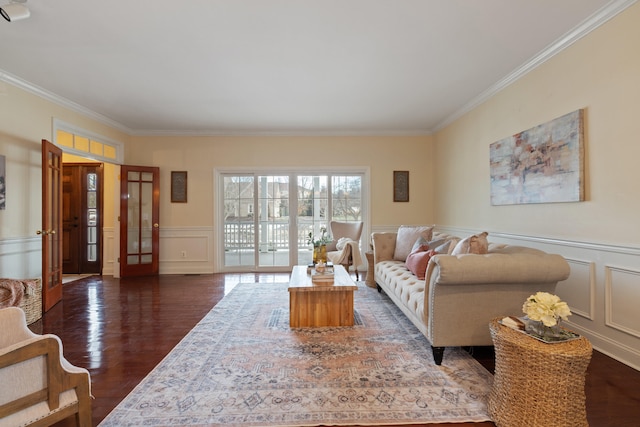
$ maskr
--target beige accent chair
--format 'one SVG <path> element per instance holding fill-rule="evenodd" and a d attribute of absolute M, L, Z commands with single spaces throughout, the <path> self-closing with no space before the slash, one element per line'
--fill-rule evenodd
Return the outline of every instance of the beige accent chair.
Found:
<path fill-rule="evenodd" d="M 360 242 L 363 226 L 363 222 L 348 222 L 330 221 L 330 231 L 333 241 L 327 245 L 327 257 L 334 265 L 341 264 L 348 272 L 351 266 L 355 267 L 356 280 L 359 280 L 359 275 L 357 267 L 362 264 L 362 258 L 360 250 Z"/>
<path fill-rule="evenodd" d="M 50 334 L 44 335 L 36 335 L 28 329 L 24 311 L 16 307 L 0 309 L 0 427 L 27 426 L 48 426 L 75 414 L 76 425 L 83 427 L 90 427 L 92 422 L 90 386 L 90 376 L 88 370 L 71 365 L 63 356 L 62 345 L 59 337 Z"/>

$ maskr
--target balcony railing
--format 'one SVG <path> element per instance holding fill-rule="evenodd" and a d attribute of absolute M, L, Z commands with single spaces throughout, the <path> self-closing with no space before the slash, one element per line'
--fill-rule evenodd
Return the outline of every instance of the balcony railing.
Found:
<path fill-rule="evenodd" d="M 252 249 L 256 247 L 255 233 L 255 221 L 241 221 L 239 222 L 227 222 L 224 226 L 224 244 L 225 250 L 235 250 Z M 290 226 L 288 222 L 268 222 L 260 225 L 260 232 L 265 234 L 260 236 L 257 245 L 263 245 L 269 250 L 279 250 L 290 249 L 289 244 L 289 230 Z M 307 242 L 308 236 L 312 229 L 312 224 L 299 224 L 296 241 L 298 249 L 308 248 L 309 244 Z"/>

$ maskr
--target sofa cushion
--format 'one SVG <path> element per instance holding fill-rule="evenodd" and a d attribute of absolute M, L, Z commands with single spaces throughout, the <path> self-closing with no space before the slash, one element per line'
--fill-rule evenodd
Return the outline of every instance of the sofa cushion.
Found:
<path fill-rule="evenodd" d="M 407 267 L 418 279 L 423 280 L 425 279 L 427 266 L 431 257 L 437 254 L 435 250 L 430 249 L 429 250 L 427 246 L 427 250 L 420 251 L 420 250 L 412 252 L 407 258 L 405 263 Z"/>
<path fill-rule="evenodd" d="M 425 308 L 424 304 L 425 300 L 424 294 L 425 290 L 425 281 L 419 279 L 406 268 L 406 264 L 402 261 L 386 260 L 375 264 L 375 272 L 376 282 L 383 285 L 385 292 L 392 294 L 406 306 L 410 312 L 414 313 L 418 319 L 424 319 L 425 313 Z"/>
<path fill-rule="evenodd" d="M 403 225 L 399 227 L 396 238 L 396 244 L 393 259 L 399 261 L 405 261 L 408 255 L 410 254 L 414 244 L 422 236 L 427 242 L 432 239 L 433 230 L 434 226 L 405 226 Z"/>
<path fill-rule="evenodd" d="M 487 238 L 488 234 L 487 231 L 482 233 L 473 235 L 465 238 L 457 243 L 451 254 L 451 255 L 470 254 L 484 254 L 488 253 L 488 243 Z"/>

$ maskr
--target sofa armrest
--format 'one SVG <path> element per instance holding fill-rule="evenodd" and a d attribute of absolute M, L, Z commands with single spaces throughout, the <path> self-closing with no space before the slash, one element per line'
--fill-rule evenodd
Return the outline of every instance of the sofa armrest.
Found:
<path fill-rule="evenodd" d="M 495 284 L 508 283 L 548 283 L 561 281 L 567 279 L 570 273 L 570 267 L 566 260 L 560 255 L 547 253 L 529 248 L 510 246 L 505 249 L 482 255 L 436 255 L 430 261 L 427 271 L 427 283 L 441 285 L 461 285 L 478 283 L 482 284 L 491 283 Z"/>
<path fill-rule="evenodd" d="M 371 234 L 374 256 L 374 264 L 386 260 L 392 260 L 394 255 L 396 242 L 397 232 L 374 232 Z"/>

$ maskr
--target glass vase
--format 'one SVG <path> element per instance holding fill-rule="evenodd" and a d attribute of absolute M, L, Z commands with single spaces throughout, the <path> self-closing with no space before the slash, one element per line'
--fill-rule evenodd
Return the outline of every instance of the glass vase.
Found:
<path fill-rule="evenodd" d="M 327 262 L 327 249 L 326 245 L 322 245 L 314 246 L 313 255 L 313 263 L 314 265 L 321 261 L 326 264 Z"/>
<path fill-rule="evenodd" d="M 556 325 L 551 326 L 547 326 L 541 321 L 534 321 L 530 320 L 526 322 L 525 331 L 531 335 L 535 336 L 542 339 L 546 341 L 557 341 L 562 340 L 566 338 L 564 331 L 560 325 L 560 321 L 557 322 Z"/>
<path fill-rule="evenodd" d="M 319 261 L 321 261 L 326 264 L 327 262 L 327 249 L 326 245 L 322 244 L 324 245 L 320 245 L 319 250 Z"/>

